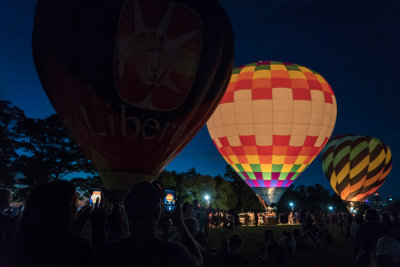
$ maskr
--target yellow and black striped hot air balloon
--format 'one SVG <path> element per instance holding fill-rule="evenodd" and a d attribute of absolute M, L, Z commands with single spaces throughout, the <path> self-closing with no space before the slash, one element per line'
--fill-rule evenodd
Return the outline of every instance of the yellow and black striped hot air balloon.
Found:
<path fill-rule="evenodd" d="M 341 135 L 331 138 L 325 147 L 322 153 L 322 164 L 323 170 L 331 185 L 335 191 L 345 202 L 348 208 L 355 206 L 355 202 L 363 202 L 383 184 L 392 167 L 392 157 L 391 152 L 387 145 L 377 138 L 367 136 L 351 135 Z"/>

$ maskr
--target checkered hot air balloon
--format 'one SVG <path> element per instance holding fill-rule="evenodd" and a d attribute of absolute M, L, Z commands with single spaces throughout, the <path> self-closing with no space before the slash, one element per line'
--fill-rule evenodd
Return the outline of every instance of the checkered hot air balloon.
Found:
<path fill-rule="evenodd" d="M 230 165 L 253 190 L 257 194 L 262 197 L 268 205 L 278 202 L 282 194 L 307 167 L 319 153 L 327 142 L 335 125 L 337 110 L 335 96 L 330 86 L 321 75 L 301 65 L 270 61 L 261 61 L 243 66 L 234 69 L 228 88 L 221 102 L 207 124 L 210 135 L 215 145 L 223 157 Z"/>
<path fill-rule="evenodd" d="M 392 167 L 392 157 L 391 152 L 387 145 L 377 138 L 350 134 L 348 135 L 341 135 L 333 137 L 326 145 L 322 153 L 322 167 L 324 172 L 332 187 L 342 200 L 344 200 L 347 206 L 354 206 L 352 202 L 363 202 L 383 184 Z"/>

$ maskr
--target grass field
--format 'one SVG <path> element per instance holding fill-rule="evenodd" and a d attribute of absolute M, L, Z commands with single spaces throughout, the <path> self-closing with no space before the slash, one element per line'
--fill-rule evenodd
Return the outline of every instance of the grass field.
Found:
<path fill-rule="evenodd" d="M 348 241 L 340 234 L 340 229 L 336 226 L 330 226 L 328 228 L 334 239 L 334 243 L 318 250 L 308 249 L 297 250 L 296 254 L 290 258 L 290 261 L 294 267 L 332 267 L 336 266 L 341 267 L 346 267 L 355 266 L 352 256 L 353 256 L 352 243 Z M 264 266 L 260 258 L 260 250 L 264 245 L 264 230 L 273 230 L 275 239 L 279 239 L 282 235 L 282 231 L 292 231 L 297 228 L 302 228 L 299 226 L 282 225 L 278 226 L 242 227 L 237 227 L 234 232 L 240 234 L 244 240 L 244 244 L 241 251 L 248 261 L 250 266 Z M 207 248 L 220 248 L 221 240 L 229 238 L 230 231 L 220 228 L 209 229 L 208 243 Z M 216 266 L 216 263 L 212 263 L 211 266 Z"/>

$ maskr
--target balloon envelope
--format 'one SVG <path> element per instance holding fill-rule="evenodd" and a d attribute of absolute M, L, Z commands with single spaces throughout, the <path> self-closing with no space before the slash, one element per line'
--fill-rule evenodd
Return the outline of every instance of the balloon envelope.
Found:
<path fill-rule="evenodd" d="M 392 159 L 391 152 L 387 145 L 380 140 L 373 137 L 348 134 L 350 135 L 341 135 L 333 137 L 326 145 L 322 153 L 322 167 L 325 174 L 332 187 L 342 200 L 349 202 L 357 201 L 362 202 L 375 192 L 384 182 L 392 167 Z"/>
<path fill-rule="evenodd" d="M 329 139 L 336 120 L 336 100 L 332 89 L 323 77 L 317 73 L 301 65 L 271 61 L 262 61 L 234 68 L 228 88 L 221 102 L 207 124 L 210 135 L 215 145 L 223 157 L 253 190 L 257 194 L 261 195 L 268 204 L 277 203 L 286 188 L 302 173 L 318 154 Z"/>
<path fill-rule="evenodd" d="M 141 180 L 152 180 L 183 148 L 201 128 L 216 107 L 222 97 L 229 79 L 233 63 L 233 36 L 229 20 L 217 1 L 191 1 L 129 0 L 101 1 L 39 0 L 35 15 L 33 35 L 33 55 L 37 71 L 42 84 L 55 109 L 99 173 L 105 186 L 111 189 L 126 189 Z"/>

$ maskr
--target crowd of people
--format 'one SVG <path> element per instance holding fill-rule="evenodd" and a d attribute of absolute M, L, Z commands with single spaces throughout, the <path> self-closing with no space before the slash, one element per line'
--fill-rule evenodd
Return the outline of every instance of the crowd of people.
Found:
<path fill-rule="evenodd" d="M 77 204 L 78 198 L 74 184 L 64 181 L 58 181 L 40 185 L 31 191 L 25 203 L 24 211 L 13 217 L 9 212 L 2 213 L 0 219 L 2 266 L 102 266 L 207 266 L 210 261 L 218 262 L 218 266 L 248 266 L 246 258 L 239 253 L 244 241 L 240 235 L 234 233 L 234 227 L 241 224 L 237 213 L 208 212 L 199 205 L 198 201 L 183 204 L 182 208 L 178 205 L 175 213 L 163 216 L 162 200 L 163 190 L 158 184 L 140 183 L 131 189 L 123 202 L 117 201 L 112 202 L 104 195 L 100 203 L 84 206 L 78 210 Z M 265 245 L 261 251 L 260 259 L 268 266 L 290 266 L 289 257 L 294 255 L 298 249 L 317 249 L 332 242 L 332 237 L 324 225 L 338 221 L 321 212 L 307 213 L 299 212 L 294 213 L 281 214 L 279 221 L 288 223 L 291 216 L 302 223 L 302 234 L 298 228 L 292 232 L 284 231 L 282 237 L 275 240 L 272 231 L 265 232 Z M 209 225 L 221 226 L 229 229 L 231 234 L 227 240 L 223 240 L 220 248 L 208 250 L 205 245 Z M 11 199 L 11 191 L 0 189 L 1 209 L 8 211 Z M 254 212 L 254 225 L 257 226 L 258 218 Z M 153 257 L 155 252 L 157 250 L 157 257 Z"/>
<path fill-rule="evenodd" d="M 161 240 L 159 233 L 159 223 L 162 219 L 162 189 L 155 184 L 145 183 L 138 184 L 130 190 L 123 203 L 116 202 L 112 203 L 107 196 L 103 196 L 101 202 L 86 206 L 78 210 L 78 198 L 75 187 L 72 183 L 65 181 L 57 181 L 39 185 L 31 190 L 24 204 L 23 212 L 19 218 L 13 218 L 3 212 L 0 217 L 0 239 L 1 267 L 16 266 L 203 266 L 203 257 L 199 244 L 194 237 L 195 233 L 189 231 L 181 208 L 178 204 L 176 211 L 167 218 L 173 222 L 175 234 L 179 235 L 179 242 L 168 242 Z M 10 191 L 3 188 L 0 192 L 0 208 L 4 211 L 10 204 L 11 196 Z M 89 244 L 82 234 L 85 230 L 88 221 L 90 221 L 91 235 Z M 188 217 L 197 222 L 196 218 Z"/>
<path fill-rule="evenodd" d="M 375 209 L 367 209 L 364 215 L 360 213 L 353 216 L 350 214 L 341 214 L 338 220 L 343 235 L 350 240 L 351 240 L 354 246 L 354 256 L 358 267 L 385 267 L 400 266 L 400 220 L 396 212 L 382 213 L 380 217 L 378 213 Z"/>
<path fill-rule="evenodd" d="M 78 207 L 78 195 L 73 184 L 66 181 L 56 181 L 39 185 L 32 189 L 24 202 L 23 211 L 13 215 L 10 211 L 11 193 L 8 189 L 0 189 L 0 210 L 5 211 L 0 214 L 0 248 L 1 266 L 7 267 L 20 266 L 207 266 L 207 262 L 212 260 L 222 266 L 247 266 L 247 260 L 236 252 L 243 242 L 238 234 L 232 234 L 226 244 L 221 249 L 207 250 L 204 245 L 208 227 L 207 211 L 201 207 L 197 201 L 181 205 L 177 202 L 175 213 L 163 213 L 163 190 L 158 184 L 145 182 L 135 185 L 125 197 L 123 202 L 113 199 L 105 193 L 99 203 Z M 233 261 L 236 265 L 226 264 Z"/>
<path fill-rule="evenodd" d="M 191 204 L 185 203 L 181 206 L 177 203 L 175 212 L 168 214 L 163 213 L 163 189 L 156 183 L 140 183 L 134 186 L 122 201 L 118 200 L 111 201 L 112 197 L 105 193 L 100 202 L 78 208 L 78 196 L 74 185 L 66 181 L 57 181 L 39 185 L 32 189 L 24 203 L 24 207 L 15 214 L 10 213 L 11 192 L 6 189 L 0 189 L 0 216 L 0 248 L 1 266 L 7 267 L 20 266 L 209 266 L 210 261 L 216 263 L 221 267 L 249 267 L 246 257 L 240 252 L 245 240 L 232 228 L 239 224 L 237 215 L 224 214 L 220 224 L 229 230 L 230 235 L 227 240 L 223 240 L 219 249 L 207 249 L 205 242 L 209 226 L 219 219 L 216 213 L 209 213 L 195 201 Z M 301 228 L 296 228 L 292 231 L 283 231 L 282 237 L 274 237 L 274 232 L 266 229 L 264 238 L 265 242 L 260 251 L 259 261 L 266 267 L 289 267 L 291 259 L 299 250 L 318 250 L 332 244 L 334 240 L 327 226 L 333 224 L 340 228 L 342 234 L 349 242 L 353 242 L 355 264 L 360 267 L 400 266 L 400 221 L 396 213 L 378 215 L 374 209 L 368 209 L 363 217 L 362 213 L 354 216 L 349 213 L 304 212 L 300 210 L 292 214 L 293 221 L 301 223 Z"/>
<path fill-rule="evenodd" d="M 333 243 L 333 238 L 326 226 L 331 223 L 329 220 L 325 220 L 326 217 L 332 215 L 317 211 L 313 213 L 308 212 L 306 213 L 299 211 L 297 216 L 302 225 L 301 229 L 296 227 L 292 232 L 285 230 L 280 238 L 275 238 L 274 233 L 270 230 L 265 230 L 265 242 L 260 251 L 261 255 L 260 257 L 262 262 L 264 262 L 266 267 L 289 267 L 293 265 L 290 262 L 290 258 L 295 255 L 297 251 L 306 249 L 317 250 Z M 288 220 L 284 220 L 289 224 Z"/>
<path fill-rule="evenodd" d="M 290 257 L 295 255 L 296 251 L 300 249 L 311 249 L 316 250 L 326 247 L 334 242 L 333 237 L 326 226 L 330 225 L 334 225 L 339 228 L 345 239 L 353 245 L 354 255 L 354 266 L 361 267 L 396 267 L 400 266 L 400 219 L 395 212 L 385 212 L 380 215 L 375 209 L 368 209 L 364 213 L 353 214 L 344 212 L 338 213 L 331 212 L 327 213 L 319 211 L 305 213 L 300 211 L 299 214 L 299 219 L 302 225 L 302 229 L 296 229 L 292 232 L 284 231 L 282 237 L 275 240 L 272 231 L 266 231 L 265 236 L 265 244 L 261 250 L 261 258 L 269 267 L 285 267 L 292 266 L 290 262 Z"/>

